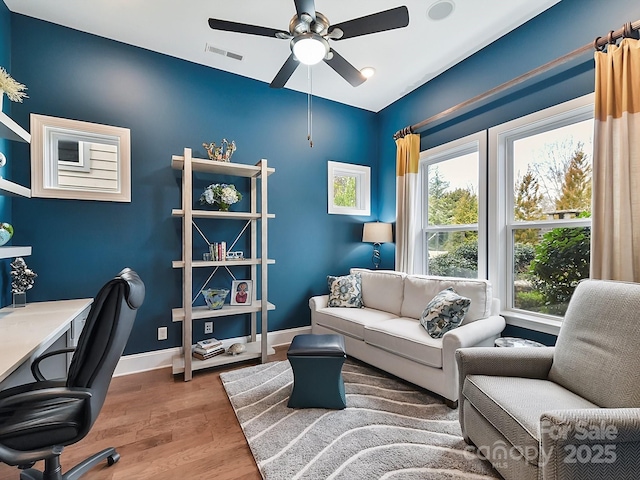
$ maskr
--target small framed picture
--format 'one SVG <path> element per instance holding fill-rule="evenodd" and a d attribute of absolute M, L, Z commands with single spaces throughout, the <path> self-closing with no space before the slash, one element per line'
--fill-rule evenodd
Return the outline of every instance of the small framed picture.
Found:
<path fill-rule="evenodd" d="M 253 280 L 234 280 L 232 283 L 230 305 L 242 305 L 249 306 L 252 304 L 253 290 Z"/>

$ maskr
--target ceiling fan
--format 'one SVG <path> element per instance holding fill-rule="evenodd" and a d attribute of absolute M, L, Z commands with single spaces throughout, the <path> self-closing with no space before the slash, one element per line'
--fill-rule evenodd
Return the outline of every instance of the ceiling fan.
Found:
<path fill-rule="evenodd" d="M 291 20 L 287 31 L 210 18 L 208 22 L 212 29 L 290 40 L 291 53 L 270 84 L 271 88 L 283 88 L 300 63 L 311 65 L 324 61 L 354 87 L 363 83 L 366 79 L 357 69 L 330 47 L 328 40 L 341 40 L 399 28 L 406 27 L 410 21 L 406 5 L 358 18 L 332 26 L 326 16 L 315 10 L 315 0 L 294 0 L 296 13 Z"/>

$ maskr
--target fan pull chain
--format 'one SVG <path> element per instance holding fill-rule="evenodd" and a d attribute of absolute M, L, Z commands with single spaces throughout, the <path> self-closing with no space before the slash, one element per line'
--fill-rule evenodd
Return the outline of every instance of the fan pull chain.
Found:
<path fill-rule="evenodd" d="M 308 126 L 308 133 L 307 138 L 311 149 L 313 147 L 312 132 L 313 125 L 312 112 L 312 66 L 308 65 L 308 110 L 307 114 Z"/>

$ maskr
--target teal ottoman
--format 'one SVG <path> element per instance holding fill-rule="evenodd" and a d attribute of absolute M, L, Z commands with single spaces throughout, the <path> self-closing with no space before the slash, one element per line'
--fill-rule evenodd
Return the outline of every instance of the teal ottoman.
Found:
<path fill-rule="evenodd" d="M 345 390 L 342 375 L 342 367 L 346 358 L 344 339 L 341 335 L 333 334 L 318 335 L 308 334 L 295 336 L 287 352 L 287 357 L 292 367 L 294 378 L 293 389 L 288 402 L 288 408 L 313 408 L 344 409 L 346 405 Z"/>

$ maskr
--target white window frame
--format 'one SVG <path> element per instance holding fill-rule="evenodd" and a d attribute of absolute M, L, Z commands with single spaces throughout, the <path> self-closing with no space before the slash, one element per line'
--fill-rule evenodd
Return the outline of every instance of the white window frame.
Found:
<path fill-rule="evenodd" d="M 420 180 L 420 192 L 422 211 L 422 222 L 421 231 L 415 253 L 422 258 L 422 273 L 427 273 L 427 253 L 424 248 L 429 232 L 451 232 L 477 230 L 478 234 L 478 278 L 487 279 L 487 159 L 487 131 L 484 130 L 421 152 L 419 168 Z M 428 225 L 428 167 L 475 151 L 478 152 L 478 223 L 463 225 Z"/>
<path fill-rule="evenodd" d="M 489 129 L 489 195 L 488 199 L 489 219 L 489 258 L 491 258 L 488 277 L 494 288 L 494 295 L 500 299 L 502 307 L 501 313 L 509 324 L 555 335 L 558 334 L 562 321 L 557 317 L 513 308 L 513 270 L 511 266 L 513 251 L 511 238 L 516 227 L 538 228 L 550 225 L 554 227 L 578 227 L 591 225 L 591 219 L 574 219 L 563 221 L 552 221 L 546 220 L 527 222 L 513 220 L 513 179 L 512 164 L 509 160 L 515 140 L 585 120 L 593 117 L 594 94 L 589 94 L 513 120 Z"/>
<path fill-rule="evenodd" d="M 328 214 L 352 215 L 369 216 L 371 209 L 371 180 L 370 167 L 361 165 L 342 163 L 329 160 L 327 169 L 328 175 Z M 334 183 L 334 179 L 339 176 L 343 176 L 354 177 L 356 182 L 356 207 L 346 207 L 335 204 Z"/>

